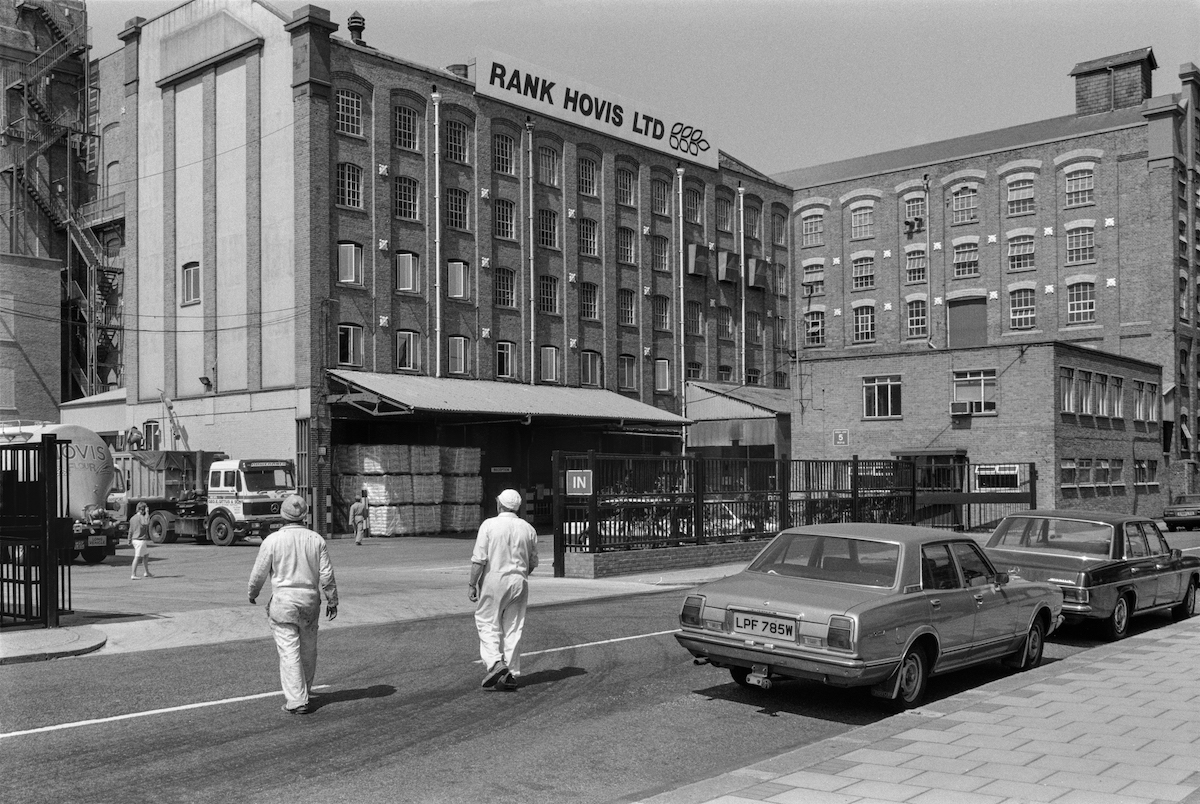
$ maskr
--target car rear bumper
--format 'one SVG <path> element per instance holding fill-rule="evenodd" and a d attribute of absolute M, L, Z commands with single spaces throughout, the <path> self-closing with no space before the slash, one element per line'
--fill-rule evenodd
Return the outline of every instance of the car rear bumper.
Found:
<path fill-rule="evenodd" d="M 725 640 L 693 632 L 684 631 L 674 635 L 677 641 L 697 658 L 703 658 L 716 665 L 749 667 L 756 664 L 767 665 L 771 673 L 783 676 L 819 681 L 833 686 L 846 687 L 874 685 L 890 677 L 899 665 L 899 659 L 870 663 L 848 658 L 831 661 L 798 655 L 755 645 L 733 644 Z"/>

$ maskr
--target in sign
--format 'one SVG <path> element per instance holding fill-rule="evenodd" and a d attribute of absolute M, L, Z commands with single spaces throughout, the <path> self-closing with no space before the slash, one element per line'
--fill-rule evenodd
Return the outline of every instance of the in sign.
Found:
<path fill-rule="evenodd" d="M 592 470 L 567 470 L 566 475 L 566 493 L 570 495 L 587 496 L 592 494 L 592 486 L 593 474 Z"/>

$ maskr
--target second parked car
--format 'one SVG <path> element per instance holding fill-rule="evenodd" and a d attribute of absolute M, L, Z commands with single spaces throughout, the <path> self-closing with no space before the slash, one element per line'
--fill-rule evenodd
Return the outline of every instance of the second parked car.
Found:
<path fill-rule="evenodd" d="M 1008 516 L 1002 520 L 987 542 L 986 552 L 999 569 L 1026 579 L 1046 581 L 1060 585 L 1064 596 L 1063 613 L 1068 622 L 1097 621 L 1103 625 L 1110 640 L 1126 636 L 1132 615 L 1169 610 L 1177 620 L 1195 614 L 1197 588 L 1200 584 L 1200 558 L 1182 555 L 1180 550 L 1171 548 L 1155 522 L 1149 518 L 1092 511 L 1034 510 Z"/>
<path fill-rule="evenodd" d="M 1189 530 L 1200 524 L 1200 494 L 1179 494 L 1164 509 L 1162 518 L 1168 530 L 1173 531 L 1180 527 Z"/>

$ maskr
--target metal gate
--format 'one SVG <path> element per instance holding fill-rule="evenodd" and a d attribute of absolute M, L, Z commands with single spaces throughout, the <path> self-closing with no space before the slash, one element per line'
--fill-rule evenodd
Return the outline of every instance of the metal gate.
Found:
<path fill-rule="evenodd" d="M 50 436 L 35 444 L 0 446 L 0 626 L 37 623 L 47 627 L 58 627 L 60 614 L 71 610 L 70 566 L 73 542 L 69 519 L 62 516 L 67 510 L 68 470 L 66 444 Z"/>

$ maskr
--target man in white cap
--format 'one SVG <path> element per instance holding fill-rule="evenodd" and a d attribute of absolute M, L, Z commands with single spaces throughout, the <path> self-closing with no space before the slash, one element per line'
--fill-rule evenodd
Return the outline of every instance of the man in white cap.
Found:
<path fill-rule="evenodd" d="M 528 602 L 527 576 L 538 566 L 537 535 L 533 527 L 517 515 L 522 503 L 522 496 L 517 490 L 507 489 L 497 497 L 498 515 L 481 523 L 472 557 L 469 599 L 477 603 L 475 617 L 480 643 L 480 653 L 487 671 L 482 683 L 484 688 L 517 689 L 516 676 L 520 675 L 520 643 Z"/>
<path fill-rule="evenodd" d="M 269 575 L 272 585 L 272 596 L 267 609 L 268 621 L 278 649 L 281 684 L 285 696 L 284 711 L 293 714 L 308 714 L 310 695 L 316 667 L 318 626 L 322 591 L 325 597 L 328 620 L 332 620 L 337 616 L 338 597 L 336 583 L 325 541 L 319 534 L 303 526 L 308 510 L 307 502 L 300 495 L 289 495 L 281 504 L 280 513 L 286 524 L 263 541 L 249 580 L 248 600 L 253 605 Z"/>

